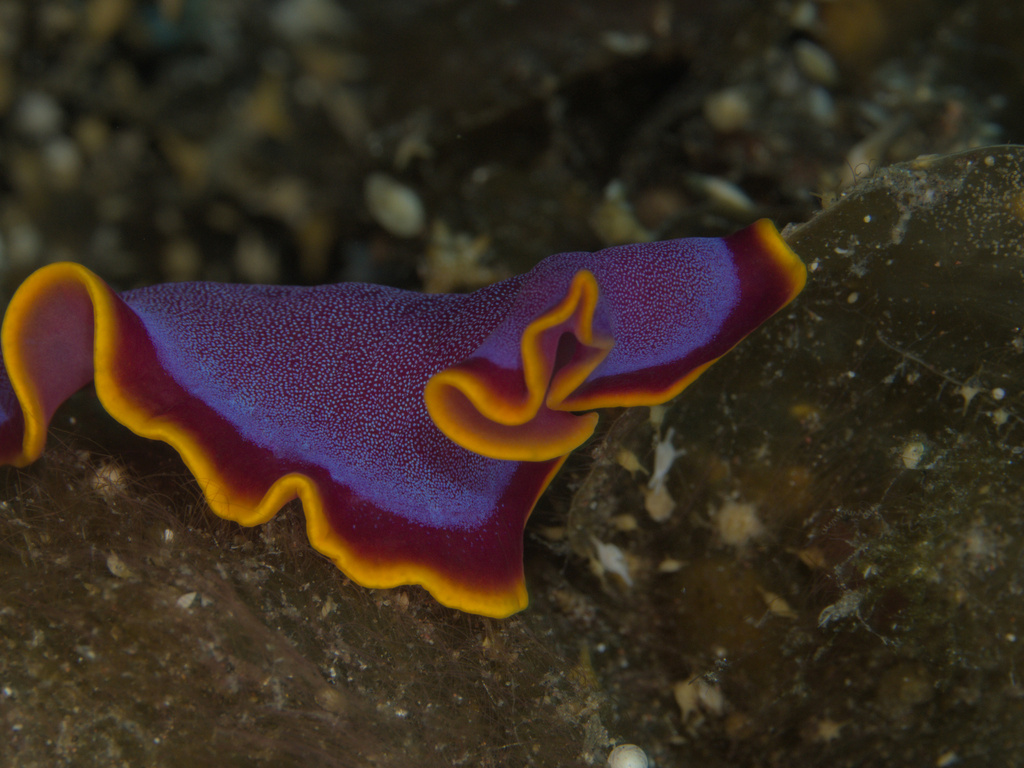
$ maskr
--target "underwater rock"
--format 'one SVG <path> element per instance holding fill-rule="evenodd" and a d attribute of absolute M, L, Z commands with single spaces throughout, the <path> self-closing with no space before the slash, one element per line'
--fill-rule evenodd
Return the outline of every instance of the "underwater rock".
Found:
<path fill-rule="evenodd" d="M 632 416 L 612 428 L 570 510 L 569 537 L 578 553 L 591 557 L 592 537 L 620 546 L 633 563 L 634 586 L 607 585 L 609 601 L 632 609 L 619 628 L 638 658 L 651 653 L 652 686 L 671 669 L 680 681 L 713 673 L 732 707 L 731 717 L 701 727 L 738 738 L 731 755 L 741 765 L 745 754 L 784 753 L 792 765 L 826 752 L 830 766 L 850 766 L 890 762 L 933 764 L 940 758 L 997 762 L 1024 749 L 1020 690 L 1013 681 L 1022 660 L 1020 643 L 1024 490 L 1024 221 L 1024 148 L 1003 146 L 917 160 L 877 171 L 808 223 L 787 229 L 786 240 L 809 264 L 808 286 L 800 298 L 761 330 L 756 343 L 737 350 L 674 403 L 657 426 Z M 616 457 L 633 453 L 650 468 L 659 436 L 670 428 L 680 453 L 664 483 L 680 508 L 662 524 L 646 518 L 637 531 L 612 533 L 611 515 L 642 508 L 646 475 L 621 468 Z M 713 512 L 725 502 L 755 506 L 764 532 L 750 547 L 732 551 L 715 530 Z M 684 749 L 689 760 L 713 757 L 704 738 Z M 784 601 L 785 611 L 772 610 L 770 599 Z M 786 740 L 796 731 L 804 738 L 794 745 Z"/>

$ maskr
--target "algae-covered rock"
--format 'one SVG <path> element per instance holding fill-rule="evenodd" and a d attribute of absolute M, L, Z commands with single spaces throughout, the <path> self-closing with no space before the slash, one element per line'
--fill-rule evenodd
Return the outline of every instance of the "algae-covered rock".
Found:
<path fill-rule="evenodd" d="M 605 579 L 623 645 L 656 671 L 650 684 L 704 679 L 724 696 L 723 706 L 686 705 L 676 690 L 684 726 L 666 725 L 663 738 L 682 740 L 665 753 L 715 766 L 774 764 L 765 754 L 791 765 L 1009 765 L 1024 752 L 1024 707 L 1020 693 L 1024 526 L 1024 392 L 1024 147 L 991 147 L 945 157 L 929 157 L 878 171 L 805 225 L 788 228 L 785 239 L 809 264 L 808 288 L 786 310 L 712 368 L 661 415 L 614 426 L 572 508 L 569 525 L 577 551 L 591 556 L 591 538 L 618 545 L 631 565 L 632 587 Z M 652 467 L 655 443 L 671 438 L 676 458 L 662 485 L 677 506 L 663 523 L 644 512 L 653 482 L 636 465 Z M 633 531 L 614 527 L 626 509 L 640 521 Z M 715 736 L 733 739 L 732 750 L 722 751 Z"/>

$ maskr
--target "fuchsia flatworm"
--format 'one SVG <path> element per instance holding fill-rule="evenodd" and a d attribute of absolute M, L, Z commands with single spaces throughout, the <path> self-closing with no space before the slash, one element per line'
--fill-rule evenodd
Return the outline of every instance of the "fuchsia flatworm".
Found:
<path fill-rule="evenodd" d="M 769 221 L 763 220 L 729 237 L 677 240 L 550 256 L 529 272 L 468 295 L 427 295 L 361 283 L 300 288 L 180 282 L 117 293 L 80 264 L 60 263 L 37 270 L 17 291 L 3 320 L 0 380 L 0 462 L 24 466 L 41 456 L 50 419 L 58 406 L 90 380 L 108 413 L 134 432 L 169 443 L 181 454 L 217 515 L 249 526 L 266 522 L 290 499 L 302 500 L 310 542 L 357 582 L 373 588 L 420 583 L 445 605 L 493 617 L 507 616 L 528 604 L 522 565 L 523 528 L 533 506 L 569 453 L 593 433 L 599 408 L 663 403 L 677 394 L 711 364 L 801 291 L 806 270 Z"/>

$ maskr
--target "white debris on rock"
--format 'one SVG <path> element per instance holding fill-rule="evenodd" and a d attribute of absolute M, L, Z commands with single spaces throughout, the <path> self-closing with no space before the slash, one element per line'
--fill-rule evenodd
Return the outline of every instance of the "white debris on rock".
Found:
<path fill-rule="evenodd" d="M 108 571 L 114 576 L 120 579 L 129 579 L 134 577 L 134 573 L 119 557 L 116 553 L 110 552 L 107 557 L 106 562 Z"/>
<path fill-rule="evenodd" d="M 727 705 L 726 699 L 719 686 L 711 684 L 701 678 L 693 679 L 676 683 L 673 688 L 674 697 L 680 709 L 682 719 L 684 723 L 694 726 L 698 725 L 705 719 L 705 715 L 720 716 L 725 712 Z"/>
<path fill-rule="evenodd" d="M 91 487 L 101 495 L 109 500 L 123 493 L 126 487 L 126 480 L 123 470 L 116 462 L 106 462 L 96 468 L 90 483 Z"/>
<path fill-rule="evenodd" d="M 685 454 L 685 449 L 676 449 L 673 443 L 674 429 L 669 428 L 664 437 L 655 443 L 654 465 L 644 495 L 645 508 L 653 520 L 660 523 L 666 521 L 675 509 L 676 503 L 666 487 L 665 482 L 668 473 L 677 458 Z"/>
<path fill-rule="evenodd" d="M 903 466 L 908 469 L 917 469 L 922 459 L 926 452 L 926 447 L 924 443 L 920 441 L 907 442 L 902 448 L 901 457 Z"/>
<path fill-rule="evenodd" d="M 765 529 L 757 514 L 757 507 L 752 504 L 726 500 L 719 509 L 712 514 L 712 519 L 721 541 L 730 546 L 741 547 L 763 536 Z"/>
<path fill-rule="evenodd" d="M 633 583 L 624 552 L 618 546 L 602 542 L 592 536 L 592 542 L 594 546 L 598 564 L 604 572 L 612 573 L 620 577 L 627 586 L 632 587 Z"/>
<path fill-rule="evenodd" d="M 824 608 L 820 613 L 818 619 L 818 628 L 824 628 L 836 621 L 857 614 L 864 597 L 863 591 L 853 590 L 843 594 L 838 601 Z"/>
<path fill-rule="evenodd" d="M 623 448 L 619 450 L 616 456 L 617 463 L 632 474 L 639 472 L 647 473 L 647 469 L 642 465 L 639 458 L 632 451 Z"/>
<path fill-rule="evenodd" d="M 644 494 L 644 502 L 645 508 L 653 521 L 660 523 L 664 522 L 670 518 L 676 506 L 676 502 L 667 489 L 664 484 L 659 484 L 654 490 L 647 489 Z"/>
<path fill-rule="evenodd" d="M 665 478 L 677 458 L 685 454 L 685 450 L 675 448 L 673 444 L 674 429 L 670 428 L 663 439 L 656 443 L 654 465 L 648 485 L 649 489 L 653 490 L 664 484 Z"/>

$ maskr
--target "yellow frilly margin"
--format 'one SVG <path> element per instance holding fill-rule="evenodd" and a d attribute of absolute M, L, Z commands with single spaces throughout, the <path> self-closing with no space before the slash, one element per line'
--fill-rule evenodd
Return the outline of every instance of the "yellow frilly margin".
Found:
<path fill-rule="evenodd" d="M 463 448 L 491 458 L 519 461 L 543 461 L 565 456 L 588 439 L 596 428 L 598 413 L 575 415 L 562 406 L 563 400 L 582 384 L 605 358 L 614 345 L 614 339 L 594 332 L 593 323 L 599 292 L 597 280 L 589 270 L 580 270 L 574 276 L 564 298 L 555 306 L 529 323 L 520 339 L 524 390 L 510 397 L 494 388 L 486 376 L 471 366 L 457 365 L 437 373 L 427 382 L 424 397 L 428 413 L 442 432 Z M 580 345 L 575 358 L 555 373 L 551 348 L 557 346 L 558 338 L 551 339 L 551 333 L 560 335 L 571 331 Z"/>
<path fill-rule="evenodd" d="M 303 473 L 289 473 L 278 478 L 260 498 L 247 498 L 244 490 L 233 488 L 217 471 L 216 462 L 201 441 L 177 422 L 148 413 L 135 402 L 114 376 L 122 335 L 118 317 L 120 298 L 96 275 L 81 265 L 64 262 L 45 267 L 32 274 L 13 296 L 0 330 L 0 341 L 9 378 L 24 415 L 25 429 L 21 454 L 12 463 L 23 467 L 42 456 L 49 421 L 59 404 L 89 381 L 87 377 L 69 390 L 45 397 L 36 383 L 41 367 L 32 355 L 37 342 L 60 347 L 60 340 L 41 338 L 37 326 L 53 325 L 55 300 L 65 303 L 58 311 L 69 312 L 68 303 L 91 304 L 93 328 L 80 328 L 79 338 L 69 342 L 92 340 L 93 374 L 97 396 L 112 417 L 138 435 L 170 444 L 179 454 L 200 485 L 212 510 L 220 517 L 250 527 L 269 521 L 288 502 L 298 498 L 303 506 L 309 543 L 356 583 L 369 588 L 390 588 L 410 584 L 422 585 L 440 603 L 462 611 L 501 619 L 526 607 L 529 599 L 523 579 L 500 591 L 481 593 L 421 563 L 391 563 L 365 558 L 330 527 L 319 488 L 313 479 Z M 537 493 L 538 498 L 563 463 L 556 461 Z"/>

